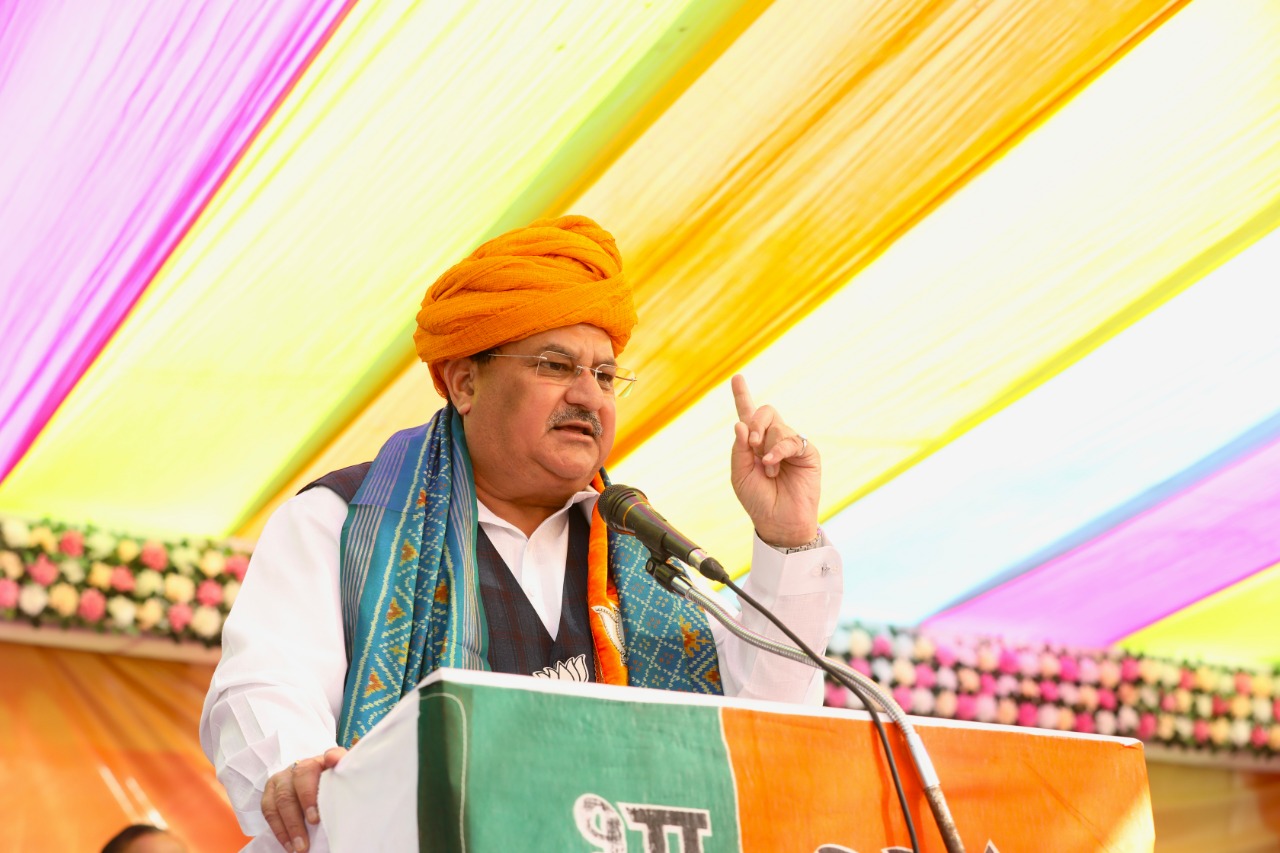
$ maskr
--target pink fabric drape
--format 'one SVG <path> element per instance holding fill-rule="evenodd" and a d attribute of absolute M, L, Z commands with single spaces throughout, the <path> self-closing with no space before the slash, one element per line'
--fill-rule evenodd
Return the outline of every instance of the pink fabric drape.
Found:
<path fill-rule="evenodd" d="M 355 0 L 316 0 L 88 3 L 48 0 L 0 7 L 0 353 L 0 481 L 9 473 L 98 354 L 259 129 Z"/>
<path fill-rule="evenodd" d="M 1213 475 L 1096 538 L 1009 581 L 926 620 L 928 629 L 949 634 L 995 634 L 1010 638 L 1037 639 L 1093 647 L 1106 646 L 1205 597 L 1280 562 L 1280 441 L 1278 437 Z"/>

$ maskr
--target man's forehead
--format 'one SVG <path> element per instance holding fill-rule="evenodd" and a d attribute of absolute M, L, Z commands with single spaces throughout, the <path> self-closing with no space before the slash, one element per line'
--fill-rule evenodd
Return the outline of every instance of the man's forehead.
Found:
<path fill-rule="evenodd" d="M 537 351 L 554 351 L 577 357 L 601 357 L 612 361 L 613 351 L 612 340 L 605 331 L 597 327 L 585 324 L 579 324 L 573 326 L 561 327 L 545 331 L 514 342 L 508 345 L 526 352 Z"/>

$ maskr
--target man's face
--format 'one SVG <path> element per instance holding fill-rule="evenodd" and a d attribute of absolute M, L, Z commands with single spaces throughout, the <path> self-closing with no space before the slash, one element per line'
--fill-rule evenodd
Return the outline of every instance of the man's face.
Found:
<path fill-rule="evenodd" d="M 509 497 L 545 496 L 558 502 L 586 486 L 611 451 L 615 434 L 615 399 L 600 388 L 595 376 L 584 371 L 567 386 L 538 375 L 536 359 L 496 358 L 476 367 L 474 392 L 465 419 L 466 435 L 478 481 L 482 478 L 489 489 L 511 490 Z M 549 351 L 568 355 L 575 363 L 591 367 L 614 363 L 611 338 L 601 329 L 581 323 L 548 331 L 499 347 L 499 354 L 536 356 Z"/>

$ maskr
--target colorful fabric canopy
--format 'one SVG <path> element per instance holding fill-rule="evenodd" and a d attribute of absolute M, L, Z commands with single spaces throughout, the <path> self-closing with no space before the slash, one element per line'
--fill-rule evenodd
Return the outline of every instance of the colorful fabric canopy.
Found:
<path fill-rule="evenodd" d="M 1273 474 L 1280 410 L 1277 276 L 1280 254 L 1280 8 L 1268 0 L 1116 0 L 1106 4 L 927 2 L 832 4 L 816 0 L 538 0 L 495 14 L 490 3 L 298 2 L 260 6 L 223 0 L 163 10 L 141 3 L 96 19 L 48 2 L 0 17 L 0 282 L 5 298 L 0 334 L 0 513 L 91 523 L 139 535 L 254 536 L 272 508 L 322 472 L 369 458 L 390 431 L 425 420 L 440 403 L 409 337 L 425 284 L 486 237 L 544 214 L 585 213 L 617 234 L 642 318 L 626 358 L 642 380 L 621 408 L 614 478 L 643 488 L 666 515 L 724 561 L 744 570 L 750 531 L 726 480 L 734 411 L 726 380 L 738 370 L 824 453 L 824 526 L 846 555 L 849 615 L 1077 643 L 1124 641 L 1175 656 L 1196 655 L 1206 631 L 1263 617 L 1255 603 L 1276 597 Z M 1240 660 L 1280 660 L 1280 644 L 1238 631 L 1211 651 Z"/>

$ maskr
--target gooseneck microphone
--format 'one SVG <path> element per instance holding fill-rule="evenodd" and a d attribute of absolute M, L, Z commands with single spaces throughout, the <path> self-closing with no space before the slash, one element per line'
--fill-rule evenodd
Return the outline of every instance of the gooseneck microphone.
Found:
<path fill-rule="evenodd" d="M 650 505 L 646 496 L 637 489 L 619 484 L 607 486 L 597 504 L 602 517 L 608 527 L 616 532 L 633 535 L 660 561 L 674 558 L 697 570 L 706 577 L 719 583 L 728 583 L 730 579 L 725 569 L 713 558 L 677 530 Z"/>

